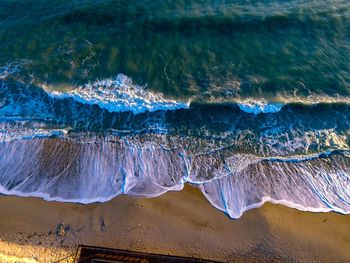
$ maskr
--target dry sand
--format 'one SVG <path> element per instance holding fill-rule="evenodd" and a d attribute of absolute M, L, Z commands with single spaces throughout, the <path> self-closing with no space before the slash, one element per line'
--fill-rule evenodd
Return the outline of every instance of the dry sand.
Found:
<path fill-rule="evenodd" d="M 160 197 L 149 199 L 137 199 L 126 196 L 120 196 L 106 203 L 85 205 L 49 202 L 36 198 L 23 198 L 8 196 L 0 196 L 0 262 L 50 262 L 67 257 L 75 252 L 77 244 L 93 245 L 123 249 L 203 258 L 233 262 L 350 262 L 350 216 L 333 213 L 313 213 L 303 212 L 277 205 L 266 204 L 261 208 L 248 211 L 239 220 L 233 220 L 211 206 L 197 189 L 187 186 L 183 191 L 168 193 Z"/>

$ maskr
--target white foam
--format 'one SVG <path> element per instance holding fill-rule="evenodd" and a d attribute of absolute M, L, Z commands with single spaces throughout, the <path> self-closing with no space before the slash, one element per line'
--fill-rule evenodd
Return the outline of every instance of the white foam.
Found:
<path fill-rule="evenodd" d="M 199 187 L 202 193 L 210 203 L 214 207 L 219 210 L 227 214 L 230 218 L 234 219 L 238 219 L 246 212 L 252 209 L 258 208 L 262 206 L 266 203 L 270 203 L 284 206 L 306 212 L 321 213 L 335 212 L 340 213 L 345 215 L 350 214 L 350 210 L 346 210 L 341 208 L 336 207 L 328 208 L 330 207 L 318 206 L 319 207 L 305 206 L 301 205 L 292 201 L 281 199 L 275 199 L 270 196 L 265 196 L 261 197 L 261 201 L 254 203 L 244 207 L 239 207 L 242 209 L 238 211 L 232 210 L 227 203 L 223 207 L 219 204 L 212 200 L 212 196 L 207 193 L 203 184 L 199 184 Z"/>
<path fill-rule="evenodd" d="M 59 139 L 55 141 L 36 139 L 0 144 L 0 172 L 0 193 L 9 195 L 28 196 L 35 196 L 51 201 L 86 203 L 107 201 L 115 196 L 123 194 L 140 197 L 154 197 L 169 191 L 180 191 L 186 183 L 197 184 L 213 206 L 225 212 L 232 218 L 239 218 L 245 211 L 260 206 L 266 202 L 282 204 L 302 210 L 317 212 L 335 211 L 346 214 L 350 213 L 349 186 L 349 168 L 340 156 L 332 158 L 332 162 L 304 157 L 305 162 L 296 164 L 285 162 L 260 162 L 264 159 L 251 156 L 228 156 L 222 164 L 210 165 L 211 155 L 203 156 L 196 162 L 197 156 L 186 156 L 186 151 L 179 149 L 168 150 L 161 147 L 155 147 L 147 140 L 134 145 L 123 140 L 114 142 L 88 143 L 77 143 Z M 208 178 L 197 172 L 208 174 Z"/>
<path fill-rule="evenodd" d="M 15 122 L 0 122 L 0 143 L 8 142 L 16 140 L 30 140 L 36 138 L 40 138 L 57 137 L 64 138 L 68 132 L 66 129 L 52 129 L 46 128 L 43 123 L 23 120 L 19 120 Z M 30 125 L 27 124 L 30 123 Z"/>
<path fill-rule="evenodd" d="M 333 211 L 345 214 L 350 214 L 349 185 L 348 187 L 349 173 L 348 167 L 338 157 L 332 158 L 331 167 L 328 166 L 330 162 L 319 159 L 307 160 L 303 163 L 293 164 L 289 163 L 257 163 L 245 170 L 235 173 L 231 176 L 222 177 L 200 185 L 200 187 L 203 193 L 213 206 L 223 211 L 233 218 L 239 218 L 245 211 L 262 206 L 265 202 L 269 202 L 283 205 L 304 211 L 317 212 L 326 212 Z M 251 174 L 257 174 L 256 177 Z"/>
<path fill-rule="evenodd" d="M 248 101 L 237 102 L 238 107 L 243 111 L 247 113 L 257 114 L 262 113 L 275 113 L 280 111 L 285 104 L 281 103 L 274 103 L 270 102 L 270 103 L 263 100 L 246 100 Z"/>
<path fill-rule="evenodd" d="M 12 60 L 7 62 L 4 66 L 0 67 L 0 80 L 5 79 L 10 76 L 12 76 L 19 72 L 23 66 L 24 65 L 30 63 L 30 60 L 24 59 L 19 59 L 17 60 Z"/>
<path fill-rule="evenodd" d="M 135 85 L 130 78 L 122 74 L 118 74 L 116 78 L 102 80 L 82 86 L 77 87 L 72 90 L 66 92 L 52 91 L 46 90 L 51 97 L 67 98 L 71 98 L 78 102 L 83 104 L 98 105 L 100 108 L 108 110 L 110 112 L 123 112 L 130 111 L 135 114 L 142 113 L 147 111 L 152 112 L 159 110 L 175 110 L 189 107 L 189 102 L 179 102 L 172 100 L 163 98 L 162 94 L 157 94 L 146 90 L 145 87 Z"/>

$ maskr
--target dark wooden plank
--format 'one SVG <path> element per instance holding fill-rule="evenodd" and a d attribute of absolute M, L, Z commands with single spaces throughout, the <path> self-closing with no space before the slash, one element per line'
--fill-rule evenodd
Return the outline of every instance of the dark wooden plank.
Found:
<path fill-rule="evenodd" d="M 88 246 L 79 246 L 77 252 L 75 263 L 132 263 L 158 263 L 162 262 L 187 263 L 197 262 L 202 263 L 214 263 L 215 261 L 184 257 L 155 254 L 138 252 L 123 250 L 105 248 Z"/>

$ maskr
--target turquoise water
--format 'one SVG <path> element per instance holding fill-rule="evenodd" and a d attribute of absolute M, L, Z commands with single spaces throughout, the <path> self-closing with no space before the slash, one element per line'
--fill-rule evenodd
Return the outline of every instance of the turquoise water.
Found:
<path fill-rule="evenodd" d="M 235 219 L 246 210 L 258 206 L 267 201 L 280 203 L 303 210 L 350 212 L 350 161 L 349 157 L 350 135 L 350 4 L 346 1 L 96 1 L 27 1 L 3 0 L 0 6 L 0 193 L 42 197 L 46 199 L 87 203 L 107 200 L 119 194 L 146 197 L 158 195 L 170 190 L 180 190 L 184 183 L 197 184 L 211 203 Z"/>
<path fill-rule="evenodd" d="M 11 60 L 29 60 L 25 68 L 32 74 L 38 82 L 46 82 L 57 88 L 78 83 L 81 84 L 98 79 L 113 77 L 120 73 L 127 75 L 140 85 L 148 85 L 151 90 L 161 92 L 169 96 L 182 98 L 193 97 L 231 100 L 240 97 L 268 98 L 275 99 L 279 94 L 285 98 L 293 96 L 309 96 L 315 94 L 333 96 L 348 96 L 350 79 L 348 58 L 350 54 L 349 39 L 349 5 L 346 1 L 245 1 L 66 1 L 2 1 L 0 15 L 0 47 L 1 53 L 0 62 L 3 66 Z"/>

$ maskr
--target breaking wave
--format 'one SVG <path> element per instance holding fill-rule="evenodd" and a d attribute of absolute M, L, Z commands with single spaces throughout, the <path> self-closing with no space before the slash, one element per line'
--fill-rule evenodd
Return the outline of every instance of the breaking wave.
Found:
<path fill-rule="evenodd" d="M 96 105 L 111 112 L 122 112 L 129 111 L 138 114 L 147 111 L 151 112 L 159 110 L 174 110 L 189 107 L 189 103 L 175 101 L 163 98 L 161 94 L 156 94 L 146 91 L 143 87 L 133 84 L 131 79 L 122 74 L 118 74 L 116 78 L 112 79 L 107 79 L 99 81 L 80 87 L 74 88 L 67 92 L 62 92 L 54 91 L 48 92 L 49 96 L 56 98 L 72 98 L 79 103 L 86 104 Z"/>
<path fill-rule="evenodd" d="M 283 103 L 267 103 L 266 101 L 260 100 L 262 101 L 254 101 L 238 102 L 237 104 L 239 108 L 243 111 L 247 113 L 259 114 L 260 113 L 274 113 L 280 111 L 281 109 L 284 105 Z"/>

